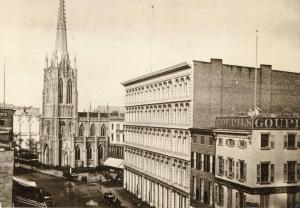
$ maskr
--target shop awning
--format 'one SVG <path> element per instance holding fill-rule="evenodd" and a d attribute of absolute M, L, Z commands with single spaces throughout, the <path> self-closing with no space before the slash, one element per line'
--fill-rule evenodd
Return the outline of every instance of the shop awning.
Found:
<path fill-rule="evenodd" d="M 124 168 L 123 164 L 123 160 L 122 159 L 112 158 L 111 157 L 107 159 L 103 164 L 103 165 L 112 167 L 117 168 L 119 168 L 123 169 Z"/>

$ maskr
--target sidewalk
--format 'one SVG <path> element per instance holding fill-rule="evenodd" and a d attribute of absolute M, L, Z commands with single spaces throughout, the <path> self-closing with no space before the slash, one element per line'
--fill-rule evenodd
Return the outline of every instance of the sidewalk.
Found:
<path fill-rule="evenodd" d="M 130 208 L 137 208 L 139 203 L 141 208 L 153 208 L 134 195 L 125 190 L 121 187 L 114 187 L 110 188 L 110 187 L 101 186 L 101 192 L 103 195 L 106 191 L 107 192 L 111 191 L 115 197 L 116 196 L 121 202 L 121 204 L 123 207 Z"/>

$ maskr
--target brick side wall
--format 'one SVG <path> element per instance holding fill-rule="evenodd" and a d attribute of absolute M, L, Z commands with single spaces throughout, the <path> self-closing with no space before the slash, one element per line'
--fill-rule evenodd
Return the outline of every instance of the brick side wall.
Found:
<path fill-rule="evenodd" d="M 2 207 L 12 207 L 12 191 L 13 173 L 13 166 L 14 152 L 12 151 L 5 151 L 1 152 L 0 150 L 0 202 Z"/>
<path fill-rule="evenodd" d="M 194 78 L 193 113 L 194 111 L 193 124 L 193 128 L 209 128 L 214 126 L 215 117 L 220 116 L 227 116 L 234 111 L 238 115 L 246 115 L 250 108 L 253 108 L 254 86 L 254 82 L 255 72 L 254 68 L 239 66 L 228 65 L 222 64 L 222 60 L 218 59 L 212 59 L 210 63 L 197 61 L 194 61 Z M 300 73 L 283 72 L 272 70 L 270 65 L 261 65 L 257 72 L 257 105 L 262 109 L 262 113 L 283 113 L 283 108 L 288 107 L 291 111 L 300 113 Z"/>

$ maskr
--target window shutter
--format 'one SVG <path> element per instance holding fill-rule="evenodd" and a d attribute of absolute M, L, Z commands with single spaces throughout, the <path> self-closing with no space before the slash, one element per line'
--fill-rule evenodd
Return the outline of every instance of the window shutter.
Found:
<path fill-rule="evenodd" d="M 217 202 L 218 188 L 217 184 L 216 186 L 215 184 L 215 202 Z"/>
<path fill-rule="evenodd" d="M 220 176 L 219 162 L 219 157 L 216 157 L 216 162 L 217 172 Z"/>
<path fill-rule="evenodd" d="M 274 164 L 271 164 L 271 182 L 274 182 Z"/>
<path fill-rule="evenodd" d="M 284 165 L 284 181 L 287 182 L 288 166 L 286 162 Z"/>
<path fill-rule="evenodd" d="M 286 135 L 284 135 L 284 148 L 287 148 L 288 142 L 288 136 Z"/>
<path fill-rule="evenodd" d="M 260 168 L 260 164 L 257 164 L 257 183 L 260 183 L 261 179 L 261 174 L 260 171 L 261 173 Z"/>
<path fill-rule="evenodd" d="M 226 142 L 226 146 L 228 146 L 228 140 L 227 138 L 225 144 Z"/>
<path fill-rule="evenodd" d="M 225 161 L 225 176 L 227 176 L 227 166 L 228 168 L 227 162 L 227 158 Z"/>
<path fill-rule="evenodd" d="M 270 135 L 270 143 L 271 149 L 274 149 L 274 141 L 275 143 L 274 139 L 275 141 L 275 136 L 274 135 Z"/>
<path fill-rule="evenodd" d="M 239 162 L 236 162 L 236 179 L 239 179 Z"/>
<path fill-rule="evenodd" d="M 244 175 L 243 178 L 245 182 L 247 178 L 247 166 L 245 162 L 244 163 Z"/>
<path fill-rule="evenodd" d="M 221 202 L 220 203 L 222 207 L 224 204 L 224 188 L 223 185 L 220 189 L 221 193 Z"/>
<path fill-rule="evenodd" d="M 297 166 L 297 181 L 300 181 L 300 163 L 298 163 Z"/>
<path fill-rule="evenodd" d="M 234 177 L 235 173 L 234 175 L 235 171 L 235 163 L 233 159 L 232 164 L 232 175 L 233 179 Z"/>
<path fill-rule="evenodd" d="M 300 133 L 297 137 L 297 148 L 300 148 Z"/>

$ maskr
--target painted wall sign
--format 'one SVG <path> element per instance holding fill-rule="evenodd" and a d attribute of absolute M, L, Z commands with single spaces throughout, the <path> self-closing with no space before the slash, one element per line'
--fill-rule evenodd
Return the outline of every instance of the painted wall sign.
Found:
<path fill-rule="evenodd" d="M 215 127 L 218 128 L 240 129 L 292 129 L 299 130 L 300 128 L 300 118 L 285 118 L 263 117 L 251 118 L 249 117 L 217 117 L 215 121 Z"/>

